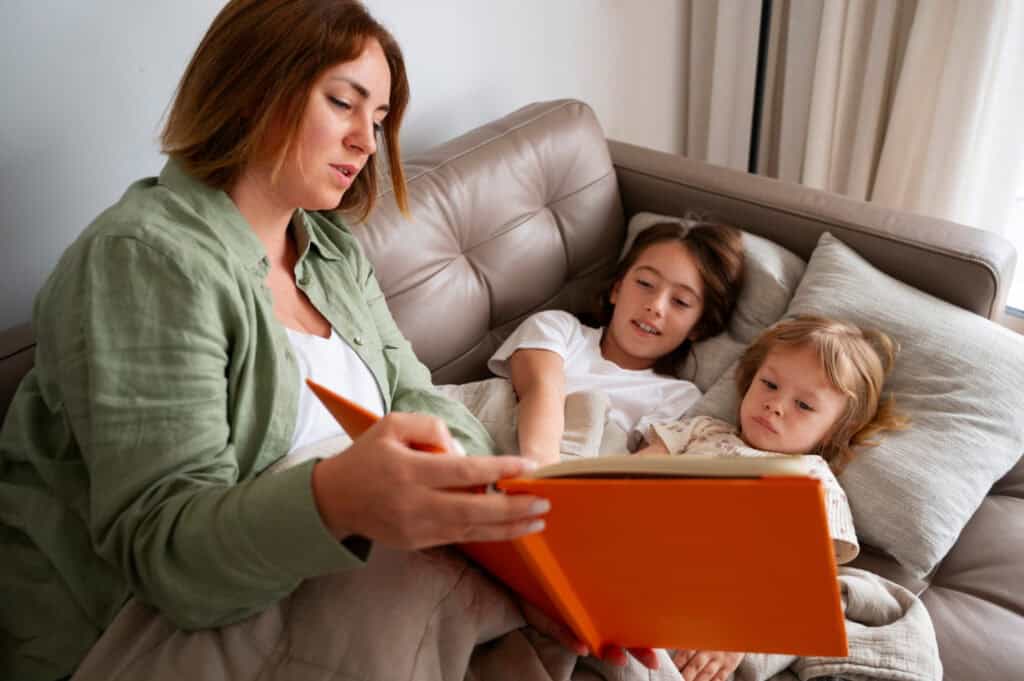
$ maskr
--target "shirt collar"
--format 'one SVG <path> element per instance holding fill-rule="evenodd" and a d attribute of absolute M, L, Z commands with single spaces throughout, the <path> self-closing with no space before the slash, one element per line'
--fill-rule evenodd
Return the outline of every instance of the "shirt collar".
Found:
<path fill-rule="evenodd" d="M 344 257 L 338 248 L 324 233 L 322 225 L 305 211 L 299 208 L 293 216 L 292 221 L 298 251 L 301 259 L 305 257 L 310 245 L 314 246 L 322 257 L 327 260 L 338 260 Z"/>
<path fill-rule="evenodd" d="M 211 187 L 187 173 L 175 159 L 169 157 L 159 177 L 159 183 L 167 187 L 186 203 L 201 217 L 208 221 L 215 230 L 216 237 L 246 265 L 262 269 L 267 266 L 265 249 L 235 204 L 225 192 Z"/>
<path fill-rule="evenodd" d="M 212 188 L 188 174 L 175 159 L 169 157 L 159 177 L 159 182 L 170 189 L 192 207 L 198 214 L 217 226 L 217 235 L 233 253 L 237 253 L 244 263 L 262 271 L 268 266 L 265 249 L 230 197 L 223 191 Z M 344 257 L 335 244 L 323 232 L 323 228 L 305 211 L 299 208 L 291 218 L 300 258 L 305 256 L 310 245 L 314 246 L 322 257 L 328 260 L 338 260 Z"/>

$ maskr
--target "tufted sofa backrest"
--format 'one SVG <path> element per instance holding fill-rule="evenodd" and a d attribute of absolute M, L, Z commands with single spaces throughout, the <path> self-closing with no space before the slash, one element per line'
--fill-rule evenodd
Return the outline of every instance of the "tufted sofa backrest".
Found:
<path fill-rule="evenodd" d="M 551 306 L 582 312 L 600 281 L 612 271 L 625 232 L 621 201 L 606 138 L 591 109 L 578 101 L 530 105 L 405 162 L 412 214 L 410 220 L 401 215 L 388 191 L 367 223 L 352 227 L 372 261 L 394 317 L 420 357 L 433 371 L 436 383 L 455 383 L 486 377 L 486 361 L 503 339 L 528 313 Z"/>

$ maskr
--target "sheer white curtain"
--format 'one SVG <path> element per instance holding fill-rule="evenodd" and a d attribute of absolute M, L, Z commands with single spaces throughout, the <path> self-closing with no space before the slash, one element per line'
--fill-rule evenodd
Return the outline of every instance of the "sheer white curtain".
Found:
<path fill-rule="evenodd" d="M 758 172 L 894 207 L 937 216 L 1010 235 L 1010 218 L 1018 178 L 1024 164 L 1024 126 L 1017 123 L 1024 98 L 1024 3 L 1016 0 L 781 0 L 773 13 Z"/>

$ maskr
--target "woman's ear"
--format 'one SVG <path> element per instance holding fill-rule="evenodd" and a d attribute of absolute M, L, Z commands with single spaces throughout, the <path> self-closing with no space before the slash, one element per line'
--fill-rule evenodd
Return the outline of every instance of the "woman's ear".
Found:
<path fill-rule="evenodd" d="M 613 306 L 617 304 L 617 300 L 620 288 L 622 284 L 622 280 L 620 278 L 612 287 L 609 293 L 609 303 Z"/>

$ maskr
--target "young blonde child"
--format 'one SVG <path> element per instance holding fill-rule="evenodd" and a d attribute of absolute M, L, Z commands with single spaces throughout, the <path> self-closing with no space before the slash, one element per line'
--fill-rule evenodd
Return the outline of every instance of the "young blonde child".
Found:
<path fill-rule="evenodd" d="M 649 446 L 637 454 L 700 454 L 753 456 L 799 455 L 808 457 L 812 474 L 824 484 L 829 524 L 839 564 L 852 560 L 859 550 L 846 495 L 834 477 L 854 456 L 853 446 L 876 444 L 871 438 L 881 431 L 905 427 L 906 419 L 894 410 L 892 398 L 883 396 L 883 383 L 892 366 L 896 351 L 895 343 L 881 331 L 864 329 L 847 322 L 813 316 L 802 316 L 780 322 L 761 334 L 744 353 L 736 371 L 736 386 L 742 398 L 738 415 L 739 427 L 711 417 L 701 416 L 651 426 L 648 435 Z M 704 651 L 676 651 L 672 658 L 686 679 L 723 680 L 737 668 L 743 653 Z"/>
<path fill-rule="evenodd" d="M 538 313 L 525 320 L 489 360 L 489 367 L 496 375 L 510 379 L 519 401 L 518 439 L 521 454 L 542 463 L 558 462 L 564 426 L 564 396 L 583 390 L 602 390 L 610 400 L 608 420 L 628 434 L 645 429 L 652 422 L 678 419 L 702 394 L 693 383 L 676 378 L 673 371 L 690 350 L 693 343 L 721 332 L 731 315 L 741 287 L 744 257 L 741 231 L 729 225 L 697 220 L 687 224 L 659 223 L 639 233 L 600 296 L 597 316 L 600 329 L 585 325 L 569 312 L 551 310 Z"/>

